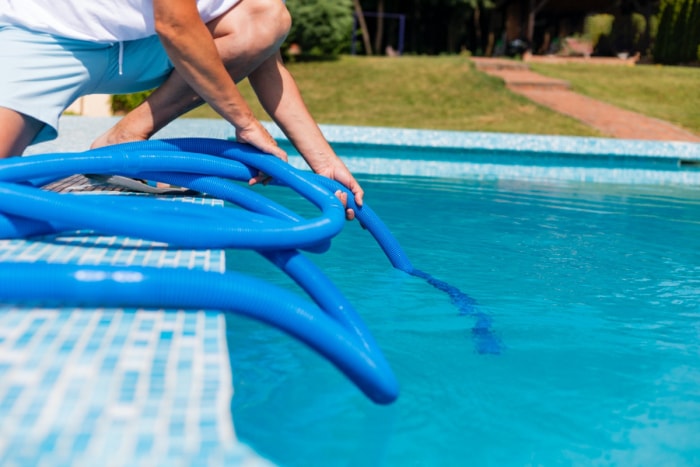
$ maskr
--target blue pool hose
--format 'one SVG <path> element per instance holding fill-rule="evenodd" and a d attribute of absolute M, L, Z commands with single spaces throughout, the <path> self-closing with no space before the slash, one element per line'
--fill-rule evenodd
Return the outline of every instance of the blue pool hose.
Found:
<path fill-rule="evenodd" d="M 500 353 L 501 344 L 492 332 L 490 318 L 478 309 L 474 300 L 456 288 L 414 268 L 396 239 L 377 215 L 366 205 L 358 209 L 348 189 L 329 178 L 298 170 L 247 145 L 215 139 L 189 138 L 130 143 L 78 153 L 47 154 L 0 161 L 0 238 L 21 238 L 87 229 L 99 233 L 137 237 L 181 248 L 252 248 L 289 275 L 313 300 L 314 304 L 284 289 L 241 274 L 141 267 L 90 266 L 38 263 L 0 263 L 0 300 L 100 306 L 190 309 L 217 309 L 246 315 L 280 328 L 317 351 L 349 377 L 370 399 L 381 404 L 392 403 L 400 390 L 392 370 L 356 311 L 332 282 L 298 249 L 321 253 L 329 248 L 330 240 L 344 227 L 344 208 L 334 194 L 339 189 L 348 193 L 348 207 L 355 210 L 357 220 L 372 234 L 394 267 L 420 278 L 448 294 L 461 313 L 477 317 L 473 332 L 479 353 Z M 167 201 L 145 196 L 82 195 L 59 194 L 40 189 L 43 185 L 76 173 L 98 173 L 163 181 L 182 186 L 234 204 L 244 209 L 224 209 L 220 207 Z M 246 181 L 261 172 L 271 176 L 276 184 L 288 186 L 319 208 L 319 216 L 306 220 L 285 207 L 231 181 Z"/>

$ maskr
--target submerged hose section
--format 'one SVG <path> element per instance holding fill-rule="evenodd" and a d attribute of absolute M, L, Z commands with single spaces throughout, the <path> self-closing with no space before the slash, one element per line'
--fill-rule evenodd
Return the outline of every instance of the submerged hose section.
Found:
<path fill-rule="evenodd" d="M 481 354 L 500 354 L 504 347 L 492 328 L 492 321 L 491 317 L 480 309 L 475 299 L 463 292 L 458 288 L 427 273 L 417 269 L 415 269 L 409 273 L 424 280 L 429 284 L 448 295 L 452 303 L 458 308 L 460 315 L 475 317 L 475 323 L 472 329 L 472 334 L 477 352 Z"/>
<path fill-rule="evenodd" d="M 369 206 L 357 207 L 350 191 L 338 182 L 318 175 L 313 174 L 317 182 L 332 191 L 343 190 L 348 194 L 348 207 L 355 210 L 357 219 L 373 236 L 395 268 L 422 279 L 436 289 L 448 295 L 452 304 L 456 306 L 460 315 L 473 317 L 475 322 L 471 330 L 476 350 L 479 354 L 500 354 L 504 347 L 492 327 L 492 319 L 488 314 L 481 310 L 476 301 L 460 289 L 421 270 L 414 268 L 401 246 L 381 219 Z"/>

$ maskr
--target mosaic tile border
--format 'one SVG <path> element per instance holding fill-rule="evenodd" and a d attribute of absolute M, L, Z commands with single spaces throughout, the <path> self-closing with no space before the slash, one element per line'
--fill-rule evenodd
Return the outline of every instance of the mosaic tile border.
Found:
<path fill-rule="evenodd" d="M 397 146 L 414 149 L 431 148 L 442 151 L 440 159 L 368 157 L 340 154 L 352 172 L 358 174 L 454 177 L 460 178 L 550 180 L 615 183 L 674 184 L 700 185 L 700 144 L 683 142 L 648 141 L 601 138 L 403 129 L 330 125 L 321 125 L 321 129 L 332 144 L 341 146 L 348 144 L 373 145 L 384 153 Z M 62 119 L 62 135 L 58 140 L 32 147 L 30 153 L 58 151 L 81 151 L 87 148 L 86 143 L 113 124 L 117 118 L 66 117 Z M 225 121 L 213 119 L 179 119 L 159 132 L 157 138 L 187 137 L 234 138 L 233 130 Z M 278 127 L 268 122 L 264 124 L 275 138 L 284 141 L 284 136 Z M 295 167 L 307 169 L 305 162 L 298 156 L 291 155 L 290 161 Z"/>
<path fill-rule="evenodd" d="M 449 148 L 464 148 L 480 150 L 532 153 L 628 156 L 645 156 L 696 159 L 700 160 L 700 143 L 629 140 L 602 138 L 478 132 L 445 131 L 334 125 L 319 125 L 327 139 L 332 142 L 375 144 L 398 144 L 403 146 Z M 66 116 L 61 119 L 61 136 L 55 141 L 36 145 L 29 149 L 28 154 L 56 151 L 81 151 L 86 149 L 91 141 L 117 121 L 117 117 L 88 117 Z M 236 135 L 228 123 L 220 119 L 178 119 L 157 133 L 156 138 L 189 137 L 206 137 L 227 139 Z M 275 138 L 284 139 L 284 136 L 277 126 L 268 122 L 264 124 Z"/>

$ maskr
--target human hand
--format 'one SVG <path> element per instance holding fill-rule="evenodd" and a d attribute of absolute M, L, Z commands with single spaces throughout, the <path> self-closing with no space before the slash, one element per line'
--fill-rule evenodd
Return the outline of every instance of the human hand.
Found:
<path fill-rule="evenodd" d="M 342 161 L 338 158 L 334 156 L 327 164 L 320 167 L 312 167 L 316 173 L 336 181 L 340 183 L 350 190 L 353 194 L 355 203 L 359 209 L 362 207 L 364 191 Z M 334 193 L 346 208 L 346 220 L 352 220 L 356 217 L 353 209 L 347 207 L 347 194 L 344 190 L 339 190 Z"/>
<path fill-rule="evenodd" d="M 267 130 L 257 120 L 253 120 L 248 126 L 241 128 L 236 128 L 236 138 L 237 142 L 249 144 L 263 152 L 277 157 L 285 162 L 288 162 L 288 157 L 285 151 L 280 148 Z M 270 181 L 270 177 L 261 172 L 257 176 L 250 179 L 248 184 L 253 185 L 261 182 L 265 184 Z"/>

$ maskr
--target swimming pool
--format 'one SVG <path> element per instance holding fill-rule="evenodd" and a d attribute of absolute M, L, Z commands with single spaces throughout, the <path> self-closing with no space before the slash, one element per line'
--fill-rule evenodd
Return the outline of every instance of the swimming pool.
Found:
<path fill-rule="evenodd" d="M 229 318 L 235 393 L 232 407 L 239 435 L 263 454 L 284 465 L 539 465 L 605 463 L 694 465 L 700 458 L 700 372 L 697 365 L 700 348 L 700 189 L 693 188 L 487 181 L 377 177 L 362 177 L 369 201 L 394 231 L 415 265 L 451 282 L 474 297 L 492 320 L 493 331 L 505 347 L 501 355 L 479 355 L 474 348 L 471 316 L 460 316 L 444 295 L 417 279 L 393 270 L 358 226 L 347 227 L 328 254 L 314 258 L 361 312 L 403 385 L 398 403 L 386 409 L 370 405 L 323 361 L 277 332 L 237 318 Z M 229 265 L 260 274 L 272 281 L 276 274 L 260 269 L 258 262 L 230 254 Z"/>
<path fill-rule="evenodd" d="M 698 367 L 700 324 L 700 188 L 691 162 L 697 155 L 696 147 L 675 145 L 652 148 L 654 155 L 668 149 L 668 156 L 638 160 L 625 156 L 626 142 L 614 144 L 598 140 L 571 140 L 584 155 L 584 163 L 553 152 L 547 164 L 534 165 L 521 157 L 529 146 L 516 137 L 518 147 L 490 155 L 503 159 L 485 161 L 486 147 L 478 160 L 456 160 L 450 151 L 437 148 L 377 155 L 376 141 L 351 141 L 348 151 L 363 143 L 363 151 L 345 153 L 367 192 L 367 202 L 389 225 L 416 266 L 465 290 L 491 319 L 492 329 L 504 347 L 500 356 L 475 353 L 472 316 L 461 316 L 445 296 L 416 278 L 392 269 L 383 254 L 356 222 L 348 225 L 327 254 L 312 257 L 355 305 L 391 363 L 403 388 L 398 402 L 386 408 L 373 405 L 325 361 L 280 332 L 239 317 L 227 318 L 235 392 L 232 405 L 237 435 L 263 455 L 283 465 L 394 465 L 653 464 L 694 465 L 700 461 L 700 380 Z M 286 287 L 295 286 L 252 253 L 227 252 L 227 269 L 245 271 Z M 609 145 L 622 149 L 618 158 L 605 151 L 585 151 L 587 145 Z M 272 186 L 263 190 L 294 205 L 295 200 Z M 534 139 L 533 144 L 556 146 L 561 139 Z M 684 164 L 675 163 L 682 148 Z"/>
<path fill-rule="evenodd" d="M 594 169 L 597 176 L 611 177 L 605 183 L 517 176 L 511 165 L 485 179 L 466 175 L 433 177 L 381 175 L 362 176 L 368 201 L 394 232 L 415 265 L 467 292 L 492 319 L 492 330 L 505 348 L 501 355 L 480 355 L 475 351 L 472 333 L 473 317 L 460 315 L 446 297 L 421 281 L 392 270 L 380 252 L 358 226 L 348 226 L 328 254 L 314 258 L 362 314 L 403 384 L 399 401 L 389 409 L 369 405 L 320 360 L 275 331 L 231 317 L 232 362 L 236 392 L 232 407 L 239 434 L 262 454 L 285 465 L 453 465 L 654 464 L 693 465 L 700 461 L 700 342 L 700 186 L 673 186 L 663 183 L 611 183 L 624 175 L 619 166 Z M 258 262 L 230 254 L 229 266 L 255 272 L 271 280 L 273 272 L 260 269 Z M 393 163 L 399 166 L 412 158 L 397 151 Z M 421 153 L 433 163 L 441 154 Z M 654 171 L 648 167 L 634 167 L 631 171 Z"/>

